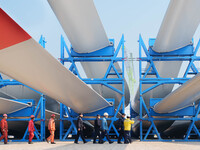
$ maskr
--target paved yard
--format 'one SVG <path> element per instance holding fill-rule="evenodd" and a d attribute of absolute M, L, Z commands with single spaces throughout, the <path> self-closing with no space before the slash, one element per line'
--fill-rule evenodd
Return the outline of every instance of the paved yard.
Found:
<path fill-rule="evenodd" d="M 116 142 L 112 144 L 105 143 L 103 144 L 94 144 L 91 142 L 84 144 L 81 141 L 80 144 L 75 144 L 72 142 L 66 142 L 56 141 L 56 145 L 48 144 L 45 142 L 34 142 L 36 143 L 30 145 L 26 143 L 21 142 L 14 143 L 16 142 L 12 142 L 7 145 L 4 145 L 1 141 L 0 144 L 0 150 L 135 150 L 133 149 L 138 150 L 167 150 L 171 149 L 172 150 L 199 150 L 200 148 L 200 142 L 145 142 L 135 141 L 131 144 L 117 144 Z"/>

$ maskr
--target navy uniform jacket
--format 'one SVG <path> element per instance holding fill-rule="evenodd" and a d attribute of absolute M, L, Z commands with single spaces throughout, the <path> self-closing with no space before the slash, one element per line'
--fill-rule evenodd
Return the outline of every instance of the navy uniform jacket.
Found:
<path fill-rule="evenodd" d="M 118 121 L 118 127 L 122 129 L 120 130 L 124 130 L 124 120 L 126 120 L 122 117 L 120 117 Z"/>
<path fill-rule="evenodd" d="M 77 129 L 80 128 L 80 130 L 83 130 L 85 126 L 84 126 L 82 118 L 79 116 L 77 122 Z"/>
<path fill-rule="evenodd" d="M 101 127 L 101 122 L 99 118 L 98 117 L 95 121 L 94 128 L 97 132 L 98 129 L 99 131 Z"/>

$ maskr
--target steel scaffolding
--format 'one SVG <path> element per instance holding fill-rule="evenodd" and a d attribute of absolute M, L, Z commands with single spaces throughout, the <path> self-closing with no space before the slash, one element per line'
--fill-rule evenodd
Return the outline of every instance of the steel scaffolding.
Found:
<path fill-rule="evenodd" d="M 85 54 L 76 53 L 72 48 L 69 50 L 65 42 L 63 37 L 61 35 L 61 54 L 60 61 L 64 66 L 66 61 L 67 62 L 71 64 L 70 65 L 69 70 L 71 71 L 87 84 L 98 84 L 107 87 L 120 94 L 122 97 L 120 102 L 116 110 L 114 105 L 115 103 L 115 99 L 108 99 L 106 100 L 112 104 L 112 107 L 108 107 L 93 113 L 84 114 L 86 117 L 91 116 L 88 118 L 84 118 L 82 119 L 88 121 L 95 120 L 94 116 L 98 114 L 103 115 L 104 112 L 108 112 L 111 117 L 107 119 L 111 121 L 109 128 L 109 132 L 111 136 L 112 135 L 111 130 L 115 132 L 113 133 L 118 136 L 119 134 L 114 124 L 114 121 L 118 120 L 117 115 L 121 108 L 122 110 L 120 111 L 124 112 L 125 106 L 125 99 L 124 95 L 125 91 L 124 86 L 124 35 L 122 35 L 122 37 L 116 49 L 116 51 L 114 47 L 114 40 L 110 38 L 110 44 L 109 46 L 94 52 L 90 53 L 83 53 Z M 77 118 L 78 114 L 76 113 L 68 107 L 62 104 L 60 104 L 60 140 L 67 140 L 69 133 L 73 135 L 77 133 L 77 130 L 74 121 L 78 119 Z M 110 63 L 106 72 L 103 78 L 82 78 L 76 63 L 79 62 L 102 62 L 105 61 L 110 62 Z M 121 62 L 121 66 L 120 66 L 122 70 L 121 72 L 118 71 L 114 65 L 114 63 L 118 63 L 116 62 Z M 71 124 L 69 128 L 70 129 L 65 129 L 64 125 L 64 121 L 69 121 Z M 112 84 L 118 84 L 122 86 L 122 90 L 120 90 L 112 86 Z M 116 78 L 108 78 L 109 75 L 116 75 Z M 65 57 L 65 52 L 67 52 L 67 57 Z M 121 56 L 119 56 L 120 54 L 119 53 L 121 49 Z"/>
<path fill-rule="evenodd" d="M 193 76 L 199 72 L 194 62 L 200 60 L 200 56 L 196 56 L 199 49 L 200 43 L 200 39 L 195 49 L 192 44 L 188 45 L 180 49 L 176 50 L 172 52 L 162 53 L 157 53 L 154 51 L 152 49 L 155 39 L 149 39 L 149 50 L 147 49 L 140 34 L 139 39 L 139 76 L 140 80 L 139 85 L 140 99 L 140 140 L 143 141 L 155 140 L 162 141 L 195 141 L 199 140 L 200 134 L 198 129 L 195 124 L 195 122 L 200 120 L 198 116 L 200 109 L 200 105 L 197 103 L 175 112 L 166 114 L 159 114 L 153 111 L 153 106 L 162 100 L 162 98 L 151 98 L 149 102 L 149 107 L 147 107 L 147 102 L 143 99 L 143 95 L 161 85 L 168 84 L 177 84 L 181 85 L 187 81 Z M 175 121 L 180 120 L 191 121 L 190 125 L 185 135 L 182 139 L 164 139 L 156 126 L 155 121 Z M 160 76 L 154 63 L 157 61 L 184 61 L 188 62 L 188 65 L 183 76 L 183 77 L 168 78 L 164 78 Z M 147 122 L 147 121 L 151 124 L 147 130 L 143 129 L 143 123 Z M 143 66 L 144 62 L 145 64 L 149 63 L 149 66 L 143 71 Z M 147 89 L 143 90 L 142 87 L 146 84 L 150 85 Z M 146 77 L 149 75 L 153 75 L 156 77 Z M 194 139 L 190 138 L 195 136 L 199 138 Z M 186 118 L 183 116 L 189 116 Z M 194 107 L 197 105 L 199 107 Z M 146 117 L 143 115 L 146 114 Z"/>

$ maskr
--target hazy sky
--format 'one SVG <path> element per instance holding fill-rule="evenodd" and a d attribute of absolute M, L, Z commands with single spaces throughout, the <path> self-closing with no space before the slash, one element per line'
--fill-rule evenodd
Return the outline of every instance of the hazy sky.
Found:
<path fill-rule="evenodd" d="M 148 45 L 148 38 L 155 38 L 158 32 L 160 26 L 170 0 L 94 0 L 96 7 L 107 34 L 109 38 L 114 38 L 116 41 L 115 46 L 120 39 L 123 32 L 124 33 L 126 42 L 125 45 L 128 51 L 133 53 L 133 57 L 138 57 L 138 42 L 137 42 L 139 34 L 141 33 L 147 45 Z M 58 58 L 60 55 L 60 35 L 62 34 L 69 45 L 67 38 L 54 14 L 49 5 L 47 0 L 0 0 L 0 7 L 5 11 L 23 28 L 36 40 L 38 41 L 42 33 L 47 41 L 46 48 L 54 57 Z M 136 79 L 138 82 L 138 63 L 134 61 L 134 65 L 136 74 Z M 200 35 L 199 27 L 194 37 L 194 40 L 197 41 Z"/>

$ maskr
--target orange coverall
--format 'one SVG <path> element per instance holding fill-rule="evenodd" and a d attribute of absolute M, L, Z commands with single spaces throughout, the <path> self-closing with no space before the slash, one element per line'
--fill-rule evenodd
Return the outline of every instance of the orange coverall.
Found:
<path fill-rule="evenodd" d="M 7 143 L 8 135 L 8 125 L 6 119 L 2 119 L 1 122 L 1 128 L 2 136 L 0 138 L 0 142 L 3 138 L 4 140 L 5 145 Z"/>
<path fill-rule="evenodd" d="M 50 136 L 46 139 L 49 141 L 54 142 L 54 134 L 56 129 L 55 128 L 55 120 L 52 118 L 49 120 L 48 129 L 50 132 Z"/>
<path fill-rule="evenodd" d="M 31 142 L 34 136 L 34 130 L 35 132 L 34 124 L 33 120 L 30 120 L 28 126 L 29 138 L 29 142 Z"/>

